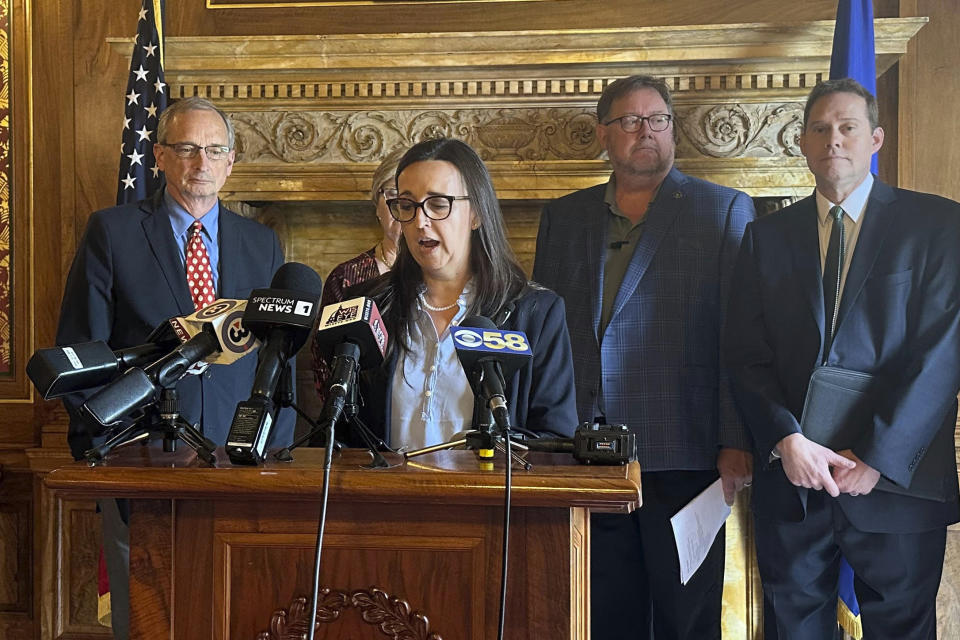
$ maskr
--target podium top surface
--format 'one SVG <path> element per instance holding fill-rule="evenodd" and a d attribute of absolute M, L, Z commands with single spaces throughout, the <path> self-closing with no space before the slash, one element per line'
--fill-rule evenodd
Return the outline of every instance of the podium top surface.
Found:
<path fill-rule="evenodd" d="M 233 466 L 221 448 L 217 452 L 217 464 L 212 466 L 200 461 L 186 446 L 171 454 L 150 447 L 132 446 L 111 454 L 103 464 L 92 467 L 81 461 L 51 471 L 44 478 L 44 484 L 59 496 L 79 498 L 123 497 L 136 499 L 297 500 L 321 499 L 324 449 L 306 448 L 295 450 L 293 462 L 269 461 L 260 466 Z M 502 504 L 505 481 L 504 459 L 500 453 L 492 464 L 480 461 L 473 451 L 441 451 L 405 461 L 399 455 L 385 454 L 392 467 L 385 469 L 369 469 L 370 454 L 363 450 L 345 450 L 335 455 L 330 478 L 330 499 L 380 503 Z M 640 467 L 636 462 L 623 466 L 594 466 L 577 464 L 570 455 L 531 453 L 527 459 L 534 465 L 528 472 L 514 466 L 512 477 L 512 498 L 514 506 L 587 507 L 597 511 L 628 512 L 640 506 Z"/>

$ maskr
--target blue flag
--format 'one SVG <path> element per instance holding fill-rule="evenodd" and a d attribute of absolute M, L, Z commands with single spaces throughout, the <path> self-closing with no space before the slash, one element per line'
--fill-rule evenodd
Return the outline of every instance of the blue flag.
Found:
<path fill-rule="evenodd" d="M 839 0 L 834 35 L 829 78 L 834 79 L 849 77 L 857 81 L 876 97 L 876 78 L 872 0 Z M 839 577 L 837 615 L 839 624 L 851 636 L 857 640 L 862 639 L 862 626 L 859 607 L 854 590 L 854 573 L 846 559 L 841 557 Z M 878 157 L 875 153 L 871 160 L 871 171 L 878 174 Z"/>
<path fill-rule="evenodd" d="M 839 0 L 836 19 L 829 75 L 830 79 L 835 79 L 848 77 L 857 81 L 873 95 L 876 96 L 876 72 L 872 0 Z M 878 171 L 877 153 L 872 156 L 871 170 L 875 175 Z"/>
<path fill-rule="evenodd" d="M 164 81 L 163 62 L 163 22 L 164 0 L 142 0 L 126 90 L 121 152 L 118 176 L 117 205 L 146 199 L 164 185 L 164 179 L 155 164 L 152 146 L 156 141 L 156 132 L 159 115 L 167 105 L 168 90 Z"/>

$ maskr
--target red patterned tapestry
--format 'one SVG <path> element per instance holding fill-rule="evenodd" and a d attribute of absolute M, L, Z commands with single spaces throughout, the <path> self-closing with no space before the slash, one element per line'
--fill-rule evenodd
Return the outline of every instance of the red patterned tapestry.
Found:
<path fill-rule="evenodd" d="M 11 230 L 10 219 L 11 197 L 10 145 L 11 141 L 9 86 L 10 68 L 9 34 L 10 28 L 9 12 L 10 0 L 0 0 L 0 373 L 9 373 L 11 368 L 11 279 L 10 275 L 11 241 Z"/>

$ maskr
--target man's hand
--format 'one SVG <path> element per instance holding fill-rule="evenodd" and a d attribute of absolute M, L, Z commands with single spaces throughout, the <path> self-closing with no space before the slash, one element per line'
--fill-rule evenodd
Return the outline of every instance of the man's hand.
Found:
<path fill-rule="evenodd" d="M 840 491 L 831 473 L 831 466 L 839 470 L 852 469 L 857 465 L 854 461 L 814 442 L 806 438 L 800 433 L 794 433 L 782 439 L 777 445 L 784 470 L 790 482 L 796 486 L 819 490 L 824 489 L 833 497 L 838 497 Z"/>
<path fill-rule="evenodd" d="M 726 503 L 732 506 L 737 492 L 743 488 L 750 485 L 752 481 L 752 454 L 748 451 L 732 448 L 721 448 L 717 458 L 717 468 L 721 478 L 723 492 Z"/>
<path fill-rule="evenodd" d="M 832 474 L 840 493 L 846 493 L 852 496 L 867 495 L 873 490 L 880 478 L 880 473 L 857 457 L 851 450 L 847 449 L 836 452 L 840 455 L 853 461 L 855 465 L 852 469 L 834 468 Z"/>

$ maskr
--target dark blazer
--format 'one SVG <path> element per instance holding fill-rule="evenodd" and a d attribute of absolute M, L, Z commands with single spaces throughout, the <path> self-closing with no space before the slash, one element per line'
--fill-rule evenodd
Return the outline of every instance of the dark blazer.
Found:
<path fill-rule="evenodd" d="M 534 357 L 506 383 L 506 393 L 511 425 L 538 432 L 547 431 L 571 437 L 578 425 L 574 401 L 574 384 L 569 335 L 566 326 L 563 300 L 551 291 L 535 286 L 528 286 L 518 299 L 514 301 L 512 310 L 497 319 L 498 327 L 504 330 L 522 331 L 526 335 Z M 361 376 L 361 394 L 364 404 L 360 415 L 373 432 L 393 446 L 400 446 L 404 443 L 389 443 L 391 406 L 391 392 L 397 359 L 396 349 L 382 367 L 364 372 Z M 464 416 L 464 429 L 470 429 L 472 416 Z M 348 290 L 348 298 L 357 292 L 358 288 Z M 382 281 L 386 275 L 370 282 Z M 387 327 L 388 332 L 394 331 L 392 327 Z"/>
<path fill-rule="evenodd" d="M 606 184 L 573 193 L 548 204 L 541 215 L 533 279 L 564 297 L 573 353 L 579 419 L 591 421 L 601 379 L 607 422 L 626 424 L 637 436 L 638 459 L 645 471 L 714 469 L 719 446 L 751 448 L 729 392 L 727 378 L 720 361 L 720 329 L 737 249 L 746 224 L 756 216 L 752 201 L 745 193 L 684 175 L 674 167 L 663 182 L 614 303 L 613 316 L 603 336 L 599 334 L 609 209 L 603 200 Z"/>
<path fill-rule="evenodd" d="M 841 494 L 838 502 L 853 525 L 864 531 L 896 532 L 923 531 L 960 520 L 960 508 L 953 443 L 960 374 L 960 204 L 932 195 L 896 189 L 876 180 L 872 188 L 840 303 L 836 335 L 826 359 L 828 365 L 872 373 L 881 386 L 873 427 L 866 429 L 852 451 L 897 486 L 908 488 L 918 472 L 942 478 L 942 500 L 937 501 L 879 491 L 855 498 Z M 779 461 L 769 462 L 771 449 L 785 436 L 797 432 L 810 373 L 822 361 L 825 323 L 815 197 L 811 196 L 748 226 L 737 263 L 726 334 L 725 350 L 737 401 L 756 444 L 753 504 L 759 514 L 798 522 L 804 517 L 808 490 L 790 485 Z"/>
<path fill-rule="evenodd" d="M 117 349 L 143 344 L 152 330 L 170 317 L 190 315 L 195 309 L 187 286 L 185 271 L 167 214 L 162 205 L 162 191 L 152 199 L 95 212 L 91 216 L 68 275 L 60 315 L 56 344 L 65 345 L 101 339 Z M 219 224 L 219 298 L 247 299 L 253 288 L 268 287 L 276 270 L 283 264 L 283 253 L 274 231 L 230 211 L 221 205 Z M 249 396 L 258 357 L 251 355 L 229 365 L 211 365 L 201 376 L 188 375 L 177 385 L 181 414 L 191 423 L 201 423 L 203 434 L 219 445 L 224 445 L 237 402 Z M 93 442 L 82 424 L 75 417 L 74 411 L 89 394 L 72 394 L 64 399 L 71 418 L 68 439 L 73 455 L 78 458 Z M 284 409 L 272 434 L 272 442 L 277 445 L 290 443 L 295 419 L 292 411 Z"/>

